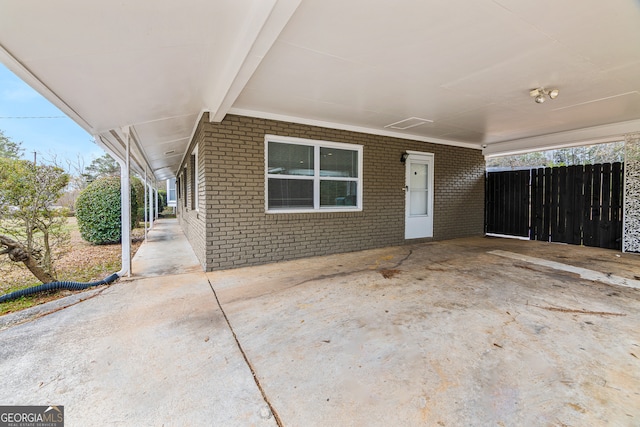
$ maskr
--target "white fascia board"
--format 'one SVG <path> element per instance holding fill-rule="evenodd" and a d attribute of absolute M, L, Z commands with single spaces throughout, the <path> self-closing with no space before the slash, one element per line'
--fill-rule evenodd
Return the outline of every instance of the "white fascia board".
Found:
<path fill-rule="evenodd" d="M 408 140 L 473 149 L 482 150 L 480 144 L 470 143 L 408 134 L 390 131 L 382 129 L 351 125 L 340 123 L 324 121 L 299 117 L 245 109 L 231 108 L 228 114 L 288 122 L 348 131 L 369 134 L 384 136 Z"/>
<path fill-rule="evenodd" d="M 207 104 L 211 113 L 210 122 L 219 122 L 223 120 L 228 111 L 236 100 L 257 68 L 280 34 L 300 4 L 301 0 L 266 0 L 258 3 L 258 7 L 247 21 L 239 33 L 244 35 L 232 51 L 236 54 L 227 63 L 229 64 L 224 71 L 222 77 L 211 81 L 211 87 L 206 98 Z"/>
<path fill-rule="evenodd" d="M 146 170 L 150 171 L 152 175 L 156 178 L 152 168 L 149 162 L 148 157 L 145 151 L 138 133 L 133 124 L 130 128 L 130 132 L 135 146 L 137 150 L 141 157 L 141 159 L 144 163 L 143 167 L 144 166 Z"/>
<path fill-rule="evenodd" d="M 95 134 L 95 129 L 81 116 L 61 98 L 35 75 L 23 64 L 8 51 L 4 47 L 0 45 L 0 61 L 12 72 L 37 92 L 58 108 L 87 132 L 90 134 Z"/>
<path fill-rule="evenodd" d="M 595 144 L 600 143 L 615 142 L 623 140 L 625 134 L 640 131 L 640 120 L 635 120 L 624 122 L 597 126 L 575 130 L 544 135 L 540 136 L 507 141 L 490 144 L 482 151 L 486 158 L 501 156 L 522 154 L 524 153 Z"/>

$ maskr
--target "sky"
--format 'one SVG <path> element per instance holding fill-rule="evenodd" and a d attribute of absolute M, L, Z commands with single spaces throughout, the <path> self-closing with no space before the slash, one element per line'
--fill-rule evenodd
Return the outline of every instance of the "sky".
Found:
<path fill-rule="evenodd" d="M 103 155 L 104 151 L 93 142 L 93 137 L 56 107 L 21 80 L 0 63 L 0 130 L 14 142 L 21 142 L 24 150 L 23 157 L 33 161 L 35 150 L 38 162 L 50 160 L 55 156 L 64 168 L 68 160 L 76 164 L 80 156 L 86 168 L 93 159 Z"/>

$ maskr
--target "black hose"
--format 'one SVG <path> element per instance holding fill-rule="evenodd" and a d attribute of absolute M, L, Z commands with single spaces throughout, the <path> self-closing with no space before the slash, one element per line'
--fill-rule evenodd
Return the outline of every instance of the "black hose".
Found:
<path fill-rule="evenodd" d="M 40 292 L 55 290 L 83 290 L 88 288 L 105 284 L 110 284 L 119 278 L 119 274 L 115 273 L 100 281 L 86 283 L 67 281 L 50 282 L 32 287 L 19 290 L 0 296 L 0 303 L 13 300 L 25 296 Z"/>

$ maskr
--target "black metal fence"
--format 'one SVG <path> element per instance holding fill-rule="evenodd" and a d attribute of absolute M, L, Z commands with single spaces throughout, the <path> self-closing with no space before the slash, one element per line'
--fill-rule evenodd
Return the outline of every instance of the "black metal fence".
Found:
<path fill-rule="evenodd" d="M 533 240 L 549 241 L 616 249 L 621 249 L 622 240 L 623 181 L 624 171 L 622 163 L 614 163 L 499 172 L 488 172 L 486 182 L 486 233 L 492 233 L 528 237 Z"/>

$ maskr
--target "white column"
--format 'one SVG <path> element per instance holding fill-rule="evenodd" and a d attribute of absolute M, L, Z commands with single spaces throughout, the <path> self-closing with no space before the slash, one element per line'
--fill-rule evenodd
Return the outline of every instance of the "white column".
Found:
<path fill-rule="evenodd" d="M 129 126 L 121 128 L 124 137 L 125 151 L 124 159 L 122 158 L 105 144 L 101 146 L 120 166 L 121 196 L 121 270 L 115 273 L 120 277 L 131 276 L 132 267 L 131 258 L 131 195 L 130 172 L 131 167 L 130 148 L 131 140 Z M 95 138 L 102 138 L 99 135 Z"/>
<path fill-rule="evenodd" d="M 132 215 L 131 210 L 131 199 L 130 168 L 131 164 L 130 153 L 130 145 L 131 141 L 129 128 L 127 126 L 126 131 L 126 169 L 124 173 L 121 172 L 121 190 L 122 198 L 121 202 L 122 210 L 122 240 L 121 244 L 122 248 L 122 260 L 123 266 L 126 266 L 126 274 L 129 278 L 132 272 L 131 253 L 131 219 Z"/>
<path fill-rule="evenodd" d="M 147 233 L 148 229 L 147 225 L 148 217 L 148 193 L 147 174 L 145 169 L 144 182 L 144 232 L 144 236 L 145 242 L 147 239 Z"/>
<path fill-rule="evenodd" d="M 126 150 L 124 159 L 122 159 L 112 152 L 107 150 L 112 157 L 117 161 L 120 167 L 121 193 L 121 270 L 116 273 L 119 277 L 127 276 L 131 276 L 131 199 L 130 176 L 130 134 L 129 127 L 124 127 L 122 130 L 124 137 L 125 146 Z"/>
<path fill-rule="evenodd" d="M 153 188 L 150 182 L 149 181 L 148 188 L 148 211 L 149 229 L 153 229 L 154 219 L 154 207 L 153 198 L 154 200 Z"/>
<path fill-rule="evenodd" d="M 157 185 L 156 183 L 155 192 L 155 204 L 156 208 L 155 210 L 155 214 L 154 218 L 157 219 L 159 218 L 159 195 Z"/>
<path fill-rule="evenodd" d="M 640 253 L 640 133 L 634 133 L 625 135 L 625 152 L 624 175 L 624 203 L 623 226 L 623 252 L 631 252 Z"/>

